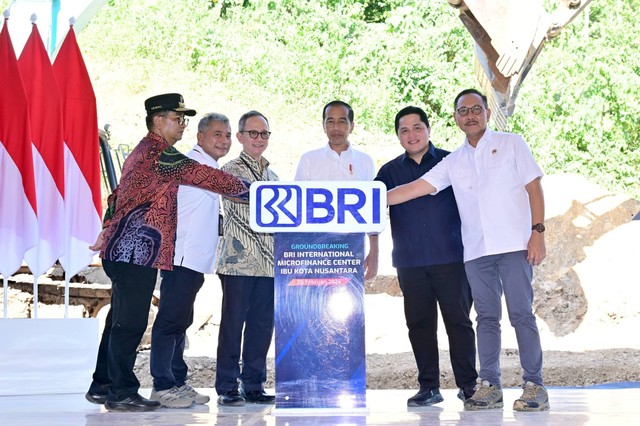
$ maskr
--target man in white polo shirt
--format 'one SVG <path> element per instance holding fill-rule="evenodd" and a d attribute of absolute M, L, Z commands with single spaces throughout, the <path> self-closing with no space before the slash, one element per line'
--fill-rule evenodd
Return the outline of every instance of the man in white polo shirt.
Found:
<path fill-rule="evenodd" d="M 295 181 L 370 181 L 374 180 L 376 172 L 373 160 L 369 155 L 361 151 L 354 149 L 348 139 L 354 128 L 354 112 L 350 105 L 342 101 L 337 100 L 327 103 L 323 109 L 323 129 L 328 138 L 328 143 L 324 147 L 304 153 L 300 158 L 295 177 Z M 369 252 L 365 260 L 365 279 L 371 279 L 377 275 L 378 263 L 378 234 L 369 234 Z"/>
<path fill-rule="evenodd" d="M 193 322 L 193 309 L 195 298 L 204 281 L 204 273 L 212 274 L 214 270 L 219 231 L 219 194 L 191 186 L 181 185 L 178 191 L 178 216 L 173 271 L 161 271 L 162 280 L 159 309 L 152 330 L 150 368 L 153 379 L 153 388 L 150 399 L 159 401 L 163 407 L 174 408 L 186 408 L 196 404 L 206 404 L 210 397 L 199 393 L 187 384 L 188 367 L 183 358 L 186 330 Z M 229 119 L 222 114 L 210 113 L 203 116 L 198 125 L 197 145 L 186 155 L 198 162 L 215 168 L 220 168 L 217 161 L 228 153 L 231 145 L 231 130 Z"/>
<path fill-rule="evenodd" d="M 458 94 L 454 102 L 456 123 L 466 135 L 464 144 L 419 179 L 388 191 L 388 205 L 395 205 L 423 195 L 437 192 L 451 186 L 454 192 L 461 218 L 465 268 L 472 292 L 477 318 L 477 337 L 480 366 L 479 381 L 473 396 L 465 401 L 465 410 L 503 408 L 500 370 L 501 330 L 501 298 L 504 293 L 510 321 L 516 332 L 524 383 L 522 396 L 514 402 L 513 409 L 517 411 L 540 411 L 549 409 L 548 395 L 542 381 L 542 352 L 539 333 L 533 311 L 532 266 L 539 265 L 546 256 L 544 237 L 544 199 L 540 181 L 543 174 L 526 143 L 519 135 L 491 130 L 487 125 L 491 112 L 488 108 L 486 97 L 475 89 L 467 89 Z"/>

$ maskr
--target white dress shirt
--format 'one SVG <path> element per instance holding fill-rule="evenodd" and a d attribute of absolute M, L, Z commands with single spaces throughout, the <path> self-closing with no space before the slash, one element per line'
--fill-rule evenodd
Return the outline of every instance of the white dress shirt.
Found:
<path fill-rule="evenodd" d="M 218 226 L 220 199 L 217 193 L 186 185 L 180 185 L 178 192 L 178 215 L 174 261 L 174 265 L 182 266 L 201 273 L 213 273 L 215 268 L 215 260 L 218 242 Z M 200 147 L 197 145 L 186 155 L 198 162 L 212 167 L 219 168 L 219 164 Z"/>
<path fill-rule="evenodd" d="M 298 165 L 295 177 L 295 181 L 370 181 L 374 179 L 375 175 L 375 169 L 373 159 L 367 154 L 361 151 L 354 149 L 350 142 L 348 149 L 339 154 L 332 150 L 327 142 L 324 147 L 304 153 L 301 157 Z"/>
<path fill-rule="evenodd" d="M 525 186 L 544 174 L 535 161 L 529 148 L 521 136 L 511 133 L 497 132 L 488 128 L 474 149 L 465 137 L 463 145 L 446 157 L 422 177 L 439 191 L 452 185 L 461 218 L 465 262 L 484 256 L 526 250 L 531 234 L 531 213 L 529 199 Z"/>

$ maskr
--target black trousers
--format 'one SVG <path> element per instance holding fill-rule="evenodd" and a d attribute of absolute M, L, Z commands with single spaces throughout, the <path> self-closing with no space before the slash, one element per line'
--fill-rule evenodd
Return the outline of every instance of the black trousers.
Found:
<path fill-rule="evenodd" d="M 266 360 L 274 329 L 274 277 L 264 277 L 219 275 L 223 289 L 222 312 L 218 339 L 217 356 L 217 366 L 215 384 L 216 392 L 220 394 L 237 389 L 240 381 L 245 391 L 263 390 L 266 379 Z M 240 370 L 240 360 L 242 365 Z"/>
<path fill-rule="evenodd" d="M 204 274 L 184 267 L 174 265 L 173 271 L 161 271 L 162 280 L 161 284 L 159 309 L 152 330 L 152 340 L 150 358 L 150 369 L 153 380 L 154 390 L 160 391 L 182 386 L 187 382 L 188 367 L 184 359 L 184 352 L 186 336 L 186 331 L 193 322 L 194 316 L 194 304 L 197 294 L 204 282 Z"/>
<path fill-rule="evenodd" d="M 113 262 L 103 259 L 103 267 L 112 282 L 111 306 L 107 316 L 105 325 L 100 344 L 94 373 L 90 391 L 99 393 L 109 385 L 108 401 L 120 401 L 138 392 L 140 384 L 133 371 L 137 353 L 137 348 L 147 327 L 150 305 L 157 278 L 157 270 L 152 268 L 120 262 Z"/>
<path fill-rule="evenodd" d="M 408 333 L 418 368 L 418 379 L 421 389 L 440 388 L 439 352 L 437 334 L 439 306 L 448 337 L 451 363 L 457 387 L 464 389 L 467 394 L 472 394 L 478 374 L 475 368 L 476 349 L 475 344 L 475 335 L 469 315 L 472 303 L 472 298 L 463 263 L 448 264 L 397 269 L 399 284 L 404 296 L 404 308 Z"/>

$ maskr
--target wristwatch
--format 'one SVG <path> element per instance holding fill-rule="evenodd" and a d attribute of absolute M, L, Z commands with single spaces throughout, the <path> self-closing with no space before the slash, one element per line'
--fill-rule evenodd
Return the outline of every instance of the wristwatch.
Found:
<path fill-rule="evenodd" d="M 540 233 L 546 232 L 545 231 L 545 227 L 542 223 L 538 223 L 533 225 L 532 226 L 532 231 L 534 230 Z"/>

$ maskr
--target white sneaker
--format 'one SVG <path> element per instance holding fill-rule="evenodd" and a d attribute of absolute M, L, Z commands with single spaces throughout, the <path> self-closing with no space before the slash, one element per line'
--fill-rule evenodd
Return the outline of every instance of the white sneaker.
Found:
<path fill-rule="evenodd" d="M 178 388 L 178 392 L 187 397 L 192 399 L 196 404 L 200 405 L 208 403 L 210 401 L 210 397 L 204 394 L 198 393 L 194 388 L 187 384 L 185 384 Z"/>
<path fill-rule="evenodd" d="M 192 407 L 195 403 L 194 399 L 190 398 L 180 392 L 176 386 L 166 390 L 157 391 L 153 389 L 150 396 L 149 400 L 159 401 L 163 407 L 170 408 L 187 408 Z"/>

